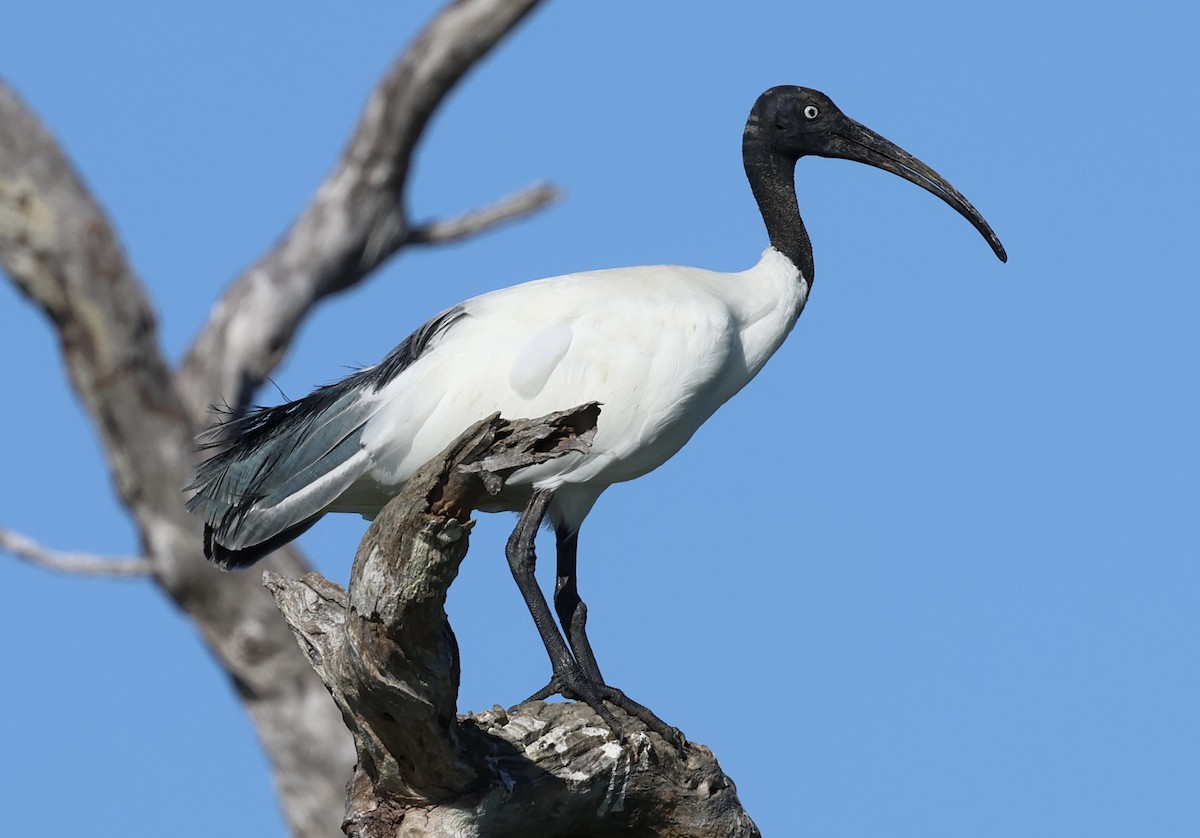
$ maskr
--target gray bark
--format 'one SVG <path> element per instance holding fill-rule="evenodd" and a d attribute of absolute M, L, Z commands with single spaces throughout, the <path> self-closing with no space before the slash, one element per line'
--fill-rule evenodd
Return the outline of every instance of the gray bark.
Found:
<path fill-rule="evenodd" d="M 296 836 L 327 836 L 334 833 L 355 754 L 336 708 L 291 639 L 256 574 L 220 574 L 201 555 L 200 523 L 185 513 L 181 489 L 188 481 L 195 432 L 208 423 L 212 403 L 241 408 L 280 361 L 305 317 L 329 294 L 353 286 L 403 246 L 451 240 L 542 207 L 554 192 L 541 186 L 483 212 L 420 227 L 407 221 L 404 197 L 411 156 L 433 111 L 462 76 L 537 4 L 537 0 L 458 0 L 439 14 L 393 66 L 375 91 L 341 159 L 285 237 L 239 277 L 219 301 L 180 369 L 173 371 L 162 353 L 152 304 L 105 215 L 51 135 L 12 90 L 0 83 L 0 264 L 15 286 L 46 315 L 57 334 L 68 377 L 98 433 L 118 496 L 135 523 L 143 552 L 133 566 L 152 575 L 162 591 L 190 618 L 242 698 L 271 761 L 275 783 L 289 829 Z M 296 549 L 283 549 L 266 561 L 270 572 L 300 577 L 308 568 Z M 56 556 L 17 534 L 6 533 L 4 543 L 30 559 Z M 77 558 L 53 566 L 96 570 L 106 563 Z"/>
<path fill-rule="evenodd" d="M 724 838 L 759 834 L 710 750 L 689 742 L 682 750 L 615 707 L 625 735 L 618 739 L 587 704 L 529 702 L 506 711 L 499 708 L 463 717 L 455 715 L 460 672 L 457 645 L 444 610 L 447 591 L 467 553 L 471 510 L 483 493 L 498 491 L 503 477 L 517 468 L 585 445 L 594 431 L 598 408 L 594 404 L 542 418 L 509 423 L 495 416 L 476 424 L 414 476 L 373 522 L 357 552 L 348 592 L 314 572 L 296 580 L 269 573 L 266 581 L 310 662 L 336 701 L 355 740 L 359 761 L 349 792 L 343 831 L 354 838 L 416 838 L 420 836 L 680 836 Z"/>

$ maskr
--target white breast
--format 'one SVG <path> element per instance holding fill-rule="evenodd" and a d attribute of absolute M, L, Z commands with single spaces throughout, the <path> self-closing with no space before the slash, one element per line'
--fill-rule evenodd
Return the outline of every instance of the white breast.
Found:
<path fill-rule="evenodd" d="M 512 418 L 538 416 L 594 400 L 602 404 L 596 435 L 587 456 L 571 455 L 513 475 L 510 486 L 562 487 L 563 505 L 571 506 L 569 487 L 578 487 L 581 516 L 607 485 L 643 475 L 672 457 L 714 411 L 752 378 L 783 341 L 803 307 L 808 283 L 798 281 L 796 267 L 770 248 L 756 266 L 739 274 L 722 274 L 692 268 L 653 266 L 575 274 L 532 282 L 484 295 L 464 303 L 466 314 L 427 353 L 380 392 L 386 404 L 366 427 L 362 443 L 373 459 L 369 472 L 332 509 L 375 513 L 385 498 L 470 424 L 495 411 Z"/>

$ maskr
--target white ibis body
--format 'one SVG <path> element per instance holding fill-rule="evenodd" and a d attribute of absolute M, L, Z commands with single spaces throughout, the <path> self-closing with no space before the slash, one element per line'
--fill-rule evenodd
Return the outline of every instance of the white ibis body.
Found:
<path fill-rule="evenodd" d="M 717 409 L 751 380 L 782 344 L 805 305 L 814 278 L 811 244 L 798 210 L 792 171 L 802 155 L 848 158 L 892 172 L 937 195 L 970 221 L 1004 261 L 1004 248 L 982 217 L 949 183 L 923 163 L 845 115 L 822 92 L 791 86 L 768 89 L 754 104 L 743 138 L 744 166 L 771 242 L 754 267 L 733 275 L 677 266 L 645 266 L 581 273 L 530 282 L 476 297 L 435 316 L 376 365 L 285 405 L 260 409 L 215 428 L 206 444 L 228 446 L 199 467 L 189 508 L 206 518 L 205 555 L 224 568 L 246 566 L 304 531 L 328 511 L 376 514 L 414 472 L 472 423 L 496 411 L 507 417 L 534 417 L 595 401 L 603 405 L 591 449 L 515 473 L 489 510 L 525 510 L 509 560 L 551 656 L 555 677 L 539 695 L 557 691 L 585 699 L 612 722 L 600 698 L 644 711 L 604 684 L 584 632 L 584 610 L 574 585 L 578 527 L 607 486 L 644 475 L 668 460 Z M 532 576 L 532 539 L 543 516 L 548 516 L 557 537 L 560 585 L 554 600 L 567 641 L 556 632 Z"/>

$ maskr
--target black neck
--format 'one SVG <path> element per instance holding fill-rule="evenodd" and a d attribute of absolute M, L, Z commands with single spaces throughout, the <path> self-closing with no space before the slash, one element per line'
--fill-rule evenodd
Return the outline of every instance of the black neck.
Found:
<path fill-rule="evenodd" d="M 743 143 L 743 154 L 745 170 L 768 232 L 771 245 L 794 263 L 802 275 L 811 285 L 814 275 L 814 266 L 811 242 L 799 213 L 794 180 L 795 161 L 782 155 L 762 142 L 757 131 L 748 127 Z"/>

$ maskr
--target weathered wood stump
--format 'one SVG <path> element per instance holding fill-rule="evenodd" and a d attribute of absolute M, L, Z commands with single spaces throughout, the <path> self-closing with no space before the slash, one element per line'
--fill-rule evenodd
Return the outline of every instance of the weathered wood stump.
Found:
<path fill-rule="evenodd" d="M 305 653 L 337 703 L 357 745 L 358 765 L 349 786 L 344 832 L 357 838 L 447 836 L 750 836 L 759 834 L 710 750 L 690 742 L 682 751 L 615 707 L 626 734 L 619 740 L 586 704 L 530 702 L 511 708 L 458 716 L 459 654 L 444 608 L 447 591 L 467 551 L 471 512 L 481 497 L 498 492 L 505 477 L 518 468 L 585 448 L 594 432 L 599 406 L 591 404 L 538 419 L 509 422 L 496 415 L 476 424 L 415 475 L 372 523 L 357 552 L 348 592 L 315 572 L 295 581 L 270 573 L 264 578 Z"/>

